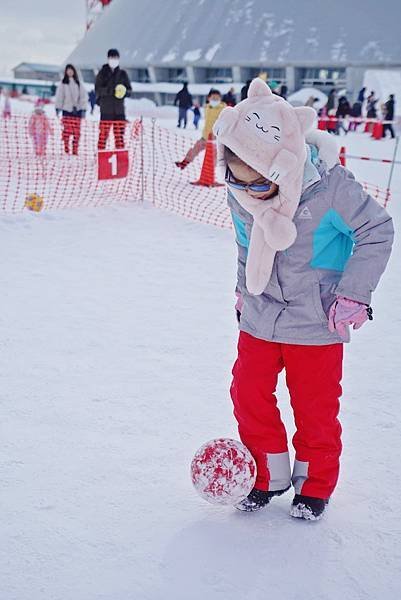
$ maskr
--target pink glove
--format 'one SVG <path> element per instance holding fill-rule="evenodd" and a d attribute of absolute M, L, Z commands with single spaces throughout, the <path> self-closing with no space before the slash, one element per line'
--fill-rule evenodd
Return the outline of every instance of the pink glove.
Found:
<path fill-rule="evenodd" d="M 242 311 L 243 304 L 243 300 L 242 296 L 240 292 L 236 291 L 235 293 L 237 297 L 237 300 L 235 305 L 235 309 L 241 313 Z"/>
<path fill-rule="evenodd" d="M 365 304 L 346 298 L 342 296 L 338 296 L 337 299 L 331 307 L 329 313 L 329 319 L 328 328 L 331 333 L 337 332 L 343 339 L 347 339 L 347 327 L 352 324 L 354 330 L 358 329 L 363 325 L 365 321 L 373 319 L 371 306 L 370 307 Z"/>
<path fill-rule="evenodd" d="M 242 296 L 240 292 L 236 291 L 237 300 L 235 306 L 236 315 L 238 323 L 240 323 L 241 314 L 243 305 L 243 300 Z"/>

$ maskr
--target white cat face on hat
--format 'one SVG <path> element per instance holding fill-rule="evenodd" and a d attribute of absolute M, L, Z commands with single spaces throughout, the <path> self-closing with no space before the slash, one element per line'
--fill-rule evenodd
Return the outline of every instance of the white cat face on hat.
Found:
<path fill-rule="evenodd" d="M 233 107 L 228 107 L 223 110 L 214 127 L 214 132 L 219 143 L 227 146 L 246 163 L 260 173 L 268 177 L 275 171 L 280 170 L 279 179 L 290 176 L 298 168 L 302 168 L 305 160 L 305 132 L 312 127 L 316 114 L 315 110 L 308 107 L 294 108 L 279 96 L 273 94 L 267 84 L 258 77 L 251 82 L 248 93 L 248 98 Z M 277 169 L 272 168 L 277 161 Z M 286 150 L 285 154 L 280 152 Z"/>

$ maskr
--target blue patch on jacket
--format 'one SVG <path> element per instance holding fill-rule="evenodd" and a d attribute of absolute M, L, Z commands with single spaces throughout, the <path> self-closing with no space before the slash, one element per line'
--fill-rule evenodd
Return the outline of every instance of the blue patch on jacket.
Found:
<path fill-rule="evenodd" d="M 334 209 L 330 209 L 323 217 L 313 235 L 313 254 L 311 263 L 311 267 L 334 270 L 343 272 L 348 261 L 352 253 L 355 242 L 353 231 L 345 222 L 339 214 Z"/>
<path fill-rule="evenodd" d="M 237 243 L 243 247 L 248 248 L 249 246 L 249 240 L 246 232 L 246 228 L 245 224 L 235 212 L 231 210 L 232 219 L 236 233 L 236 237 Z"/>

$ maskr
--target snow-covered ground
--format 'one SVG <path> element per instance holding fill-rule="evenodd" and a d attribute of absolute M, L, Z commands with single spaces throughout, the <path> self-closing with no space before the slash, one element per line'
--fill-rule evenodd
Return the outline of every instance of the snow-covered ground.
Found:
<path fill-rule="evenodd" d="M 398 240 L 388 269 L 374 298 L 375 319 L 357 332 L 346 352 L 342 415 L 344 447 L 341 480 L 324 519 L 319 523 L 298 522 L 288 516 L 291 493 L 276 499 L 267 510 L 251 515 L 206 504 L 192 489 L 188 469 L 194 451 L 207 440 L 219 436 L 237 437 L 229 395 L 230 370 L 235 357 L 237 332 L 233 308 L 235 252 L 232 232 L 190 222 L 146 204 L 124 208 L 90 209 L 0 217 L 1 302 L 0 536 L 0 598 L 8 600 L 263 600 L 271 597 L 287 600 L 396 600 L 401 590 L 401 504 L 399 391 L 401 386 L 400 355 L 401 248 Z M 349 152 L 388 156 L 394 142 L 371 142 L 359 134 L 344 137 Z M 353 162 L 361 179 L 384 186 L 389 167 Z M 389 207 L 397 225 L 401 218 L 401 172 L 395 175 L 396 194 Z M 282 379 L 279 387 L 280 405 L 290 433 L 294 423 Z"/>

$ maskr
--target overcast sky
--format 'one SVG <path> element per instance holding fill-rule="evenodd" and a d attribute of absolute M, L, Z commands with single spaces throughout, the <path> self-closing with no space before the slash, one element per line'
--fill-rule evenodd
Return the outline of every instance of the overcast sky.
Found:
<path fill-rule="evenodd" d="M 0 0 L 0 74 L 9 73 L 11 68 L 15 66 L 20 62 L 41 62 L 53 64 L 59 64 L 66 58 L 84 34 L 86 18 L 86 0 Z"/>

